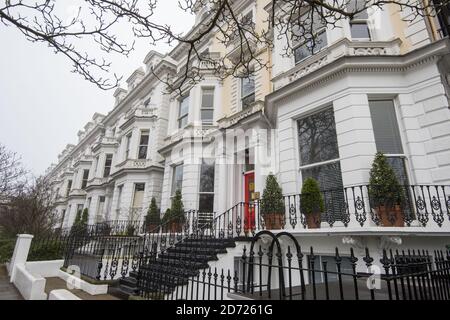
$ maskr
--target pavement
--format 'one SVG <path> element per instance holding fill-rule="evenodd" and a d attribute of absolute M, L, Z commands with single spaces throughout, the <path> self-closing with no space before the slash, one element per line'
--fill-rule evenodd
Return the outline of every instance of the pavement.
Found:
<path fill-rule="evenodd" d="M 83 300 L 120 300 L 120 299 L 108 294 L 95 295 L 91 295 L 79 289 L 73 289 L 69 290 L 65 281 L 59 278 L 46 278 L 46 284 L 45 291 L 48 295 L 52 290 L 61 289 L 65 289 L 71 292 L 78 297 Z"/>
<path fill-rule="evenodd" d="M 15 287 L 12 283 L 10 283 L 8 274 L 6 268 L 6 266 L 2 265 L 0 265 L 0 300 L 23 300 L 23 299 L 20 293 Z"/>

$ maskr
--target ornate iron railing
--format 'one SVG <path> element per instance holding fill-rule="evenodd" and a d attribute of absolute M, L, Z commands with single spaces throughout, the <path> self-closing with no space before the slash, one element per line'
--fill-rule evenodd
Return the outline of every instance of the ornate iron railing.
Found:
<path fill-rule="evenodd" d="M 370 187 L 366 185 L 359 185 L 336 190 L 329 190 L 321 191 L 321 196 L 323 200 L 323 209 L 319 216 L 320 220 L 316 227 L 328 228 L 371 227 L 410 227 L 438 229 L 450 221 L 450 186 L 438 185 L 418 185 L 402 186 L 402 196 L 398 198 L 386 199 L 382 201 L 371 196 Z M 304 200 L 311 195 L 305 194 L 292 194 L 283 197 L 284 205 L 284 211 L 278 216 L 263 214 L 260 200 L 249 202 L 241 202 L 214 218 L 210 226 L 204 230 L 207 234 L 219 238 L 249 237 L 261 230 L 273 230 L 277 229 L 290 230 L 312 229 L 308 222 L 308 214 L 303 205 Z"/>
<path fill-rule="evenodd" d="M 161 272 L 157 273 L 143 269 L 141 273 L 139 296 L 147 299 L 170 300 L 215 300 L 243 298 L 250 299 L 279 300 L 450 300 L 450 251 L 437 250 L 432 253 L 424 250 L 384 250 L 380 259 L 376 261 L 367 248 L 358 256 L 352 248 L 347 252 L 341 252 L 336 247 L 335 254 L 325 258 L 317 255 L 312 247 L 304 251 L 294 237 L 287 233 L 276 235 L 267 231 L 263 231 L 254 237 L 249 249 L 244 247 L 238 270 L 207 268 L 198 271 L 193 275 L 186 273 Z M 286 236 L 288 245 L 281 247 L 279 239 Z M 261 236 L 271 237 L 272 241 L 260 243 Z M 169 271 L 172 267 L 171 260 L 161 267 Z"/>
<path fill-rule="evenodd" d="M 75 234 L 73 233 L 79 234 L 84 233 L 85 235 L 98 236 L 136 236 L 145 233 L 147 228 L 145 221 L 141 220 L 112 220 L 103 222 L 89 225 L 73 226 L 70 228 L 64 228 L 60 230 L 63 235 Z"/>

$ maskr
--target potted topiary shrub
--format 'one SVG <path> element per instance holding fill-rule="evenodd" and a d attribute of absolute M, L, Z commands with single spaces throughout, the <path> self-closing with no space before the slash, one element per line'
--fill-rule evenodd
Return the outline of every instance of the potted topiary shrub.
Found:
<path fill-rule="evenodd" d="M 283 197 L 282 190 L 273 174 L 269 174 L 266 179 L 266 184 L 260 204 L 260 212 L 264 220 L 266 229 L 273 230 L 281 229 L 284 225 L 285 209 Z"/>
<path fill-rule="evenodd" d="M 80 228 L 78 227 L 80 227 L 82 212 L 81 210 L 78 210 L 73 224 L 71 228 L 70 233 L 78 233 Z"/>
<path fill-rule="evenodd" d="M 387 161 L 387 160 L 383 153 L 377 152 L 371 168 L 369 186 L 368 190 L 371 206 L 378 217 L 381 225 L 387 227 L 387 226 L 404 227 L 404 213 L 402 209 L 402 205 L 405 200 L 405 196 L 403 188 L 398 181 L 394 171 Z"/>
<path fill-rule="evenodd" d="M 170 208 L 167 208 L 162 219 L 161 229 L 162 233 L 165 233 L 169 231 L 170 226 L 169 224 L 171 220 L 171 212 Z"/>
<path fill-rule="evenodd" d="M 300 206 L 302 212 L 305 216 L 308 229 L 315 229 L 320 228 L 321 224 L 321 216 L 325 208 L 323 196 L 322 196 L 318 182 L 313 178 L 307 178 L 303 183 L 301 194 Z"/>
<path fill-rule="evenodd" d="M 169 224 L 170 232 L 178 233 L 182 231 L 185 220 L 184 205 L 182 201 L 182 195 L 180 190 L 177 190 L 175 196 L 172 201 L 172 204 L 170 210 L 170 220 Z"/>
<path fill-rule="evenodd" d="M 161 222 L 160 213 L 160 209 L 157 207 L 156 200 L 153 196 L 147 213 L 146 219 L 145 217 L 146 228 L 148 232 L 156 233 L 160 231 L 159 230 Z"/>

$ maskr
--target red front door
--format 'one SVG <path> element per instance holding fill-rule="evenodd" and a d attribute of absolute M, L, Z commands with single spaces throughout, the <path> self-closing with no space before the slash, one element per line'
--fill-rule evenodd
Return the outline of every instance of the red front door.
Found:
<path fill-rule="evenodd" d="M 245 188 L 245 194 L 244 217 L 244 232 L 247 233 L 255 228 L 255 210 L 253 204 L 252 197 L 252 193 L 256 192 L 255 191 L 254 174 L 252 171 L 252 173 L 248 173 L 244 175 L 245 179 L 244 178 Z"/>

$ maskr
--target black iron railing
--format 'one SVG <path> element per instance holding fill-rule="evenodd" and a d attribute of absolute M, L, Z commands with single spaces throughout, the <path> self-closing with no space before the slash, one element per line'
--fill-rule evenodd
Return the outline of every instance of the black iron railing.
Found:
<path fill-rule="evenodd" d="M 169 271 L 173 267 L 170 260 L 164 267 L 168 270 L 166 274 L 142 270 L 140 282 L 140 296 L 147 299 L 174 300 L 214 300 L 230 298 L 229 293 L 242 298 L 270 300 L 450 300 L 450 252 L 437 250 L 432 253 L 424 250 L 384 250 L 382 256 L 377 259 L 370 255 L 369 249 L 357 256 L 352 248 L 347 252 L 341 252 L 336 248 L 335 254 L 327 257 L 317 256 L 312 248 L 304 252 L 294 237 L 284 234 L 291 243 L 286 246 L 280 246 L 279 237 L 264 231 L 254 237 L 250 249 L 244 248 L 238 269 L 207 268 L 197 271 L 194 275 L 184 274 L 175 274 Z M 273 241 L 265 244 L 258 241 L 262 235 L 272 237 Z"/>
<path fill-rule="evenodd" d="M 146 232 L 147 227 L 145 221 L 139 220 L 112 220 L 94 224 L 86 225 L 73 226 L 69 228 L 64 228 L 60 230 L 61 234 L 65 235 L 74 234 L 74 233 L 79 234 L 84 233 L 85 235 L 98 236 L 134 236 L 142 234 Z"/>
<path fill-rule="evenodd" d="M 323 209 L 320 213 L 318 227 L 371 227 L 375 226 L 384 227 L 429 227 L 441 228 L 450 218 L 450 186 L 426 185 L 420 185 L 402 186 L 402 197 L 382 200 L 372 198 L 367 185 L 346 187 L 342 189 L 321 191 L 321 196 L 323 200 Z M 211 224 L 202 231 L 218 238 L 225 238 L 248 237 L 254 235 L 256 231 L 265 230 L 285 229 L 289 230 L 308 229 L 313 228 L 308 221 L 310 214 L 306 212 L 302 205 L 303 199 L 307 198 L 309 194 L 292 194 L 283 197 L 285 211 L 278 216 L 262 214 L 260 200 L 249 202 L 241 202 L 214 218 Z"/>

